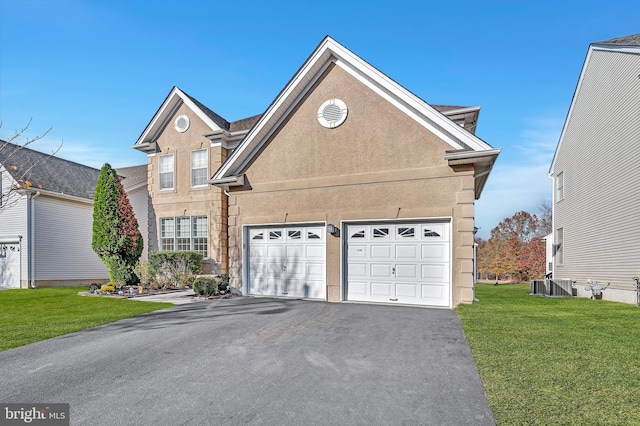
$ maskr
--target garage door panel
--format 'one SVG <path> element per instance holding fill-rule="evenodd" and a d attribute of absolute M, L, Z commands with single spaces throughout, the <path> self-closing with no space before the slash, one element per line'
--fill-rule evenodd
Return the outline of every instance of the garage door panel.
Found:
<path fill-rule="evenodd" d="M 407 278 L 412 278 L 414 279 L 419 278 L 418 271 L 418 264 L 397 264 L 396 267 L 396 278 L 400 279 Z"/>
<path fill-rule="evenodd" d="M 392 264 L 370 264 L 370 276 L 374 278 L 378 277 L 389 278 L 392 276 Z"/>
<path fill-rule="evenodd" d="M 395 287 L 396 291 L 396 298 L 400 299 L 401 298 L 409 298 L 414 299 L 418 297 L 419 293 L 419 284 L 415 283 L 397 283 Z"/>
<path fill-rule="evenodd" d="M 300 258 L 304 257 L 304 253 L 305 251 L 304 246 L 300 245 L 287 245 L 285 248 L 286 256 L 288 259 L 295 258 Z"/>
<path fill-rule="evenodd" d="M 357 296 L 361 297 L 366 296 L 367 292 L 368 284 L 368 282 L 356 281 L 349 281 L 349 288 L 348 286 L 349 295 L 356 297 Z"/>
<path fill-rule="evenodd" d="M 311 246 L 306 246 L 305 249 L 305 257 L 308 259 L 324 259 L 324 246 L 320 245 L 315 245 Z"/>
<path fill-rule="evenodd" d="M 421 258 L 425 260 L 442 260 L 447 261 L 449 256 L 449 250 L 447 244 L 443 243 L 444 244 L 423 244 L 421 247 Z"/>
<path fill-rule="evenodd" d="M 367 247 L 364 245 L 349 245 L 348 251 L 348 255 L 349 259 L 364 258 L 366 258 L 367 254 Z"/>
<path fill-rule="evenodd" d="M 438 300 L 442 299 L 445 294 L 446 289 L 444 285 L 429 285 L 423 284 L 421 287 L 422 292 L 421 293 L 421 297 L 424 299 Z"/>
<path fill-rule="evenodd" d="M 421 268 L 421 278 L 425 281 L 429 281 L 444 282 L 448 280 L 448 265 L 442 264 L 424 264 Z"/>
<path fill-rule="evenodd" d="M 392 297 L 392 287 L 391 283 L 385 282 L 371 282 L 371 296 L 379 296 Z"/>
<path fill-rule="evenodd" d="M 367 274 L 367 264 L 365 263 L 350 263 L 349 266 L 349 278 L 366 278 Z M 350 279 L 349 282 L 351 283 Z"/>
<path fill-rule="evenodd" d="M 379 245 L 373 245 L 369 247 L 370 253 L 370 257 L 375 259 L 376 258 L 380 258 L 387 259 L 391 258 L 392 248 L 393 247 L 389 244 Z"/>
<path fill-rule="evenodd" d="M 418 247 L 414 244 L 411 245 L 397 245 L 395 248 L 395 258 L 399 260 L 418 260 Z"/>
<path fill-rule="evenodd" d="M 318 263 L 312 262 L 307 262 L 306 265 L 306 275 L 308 278 L 321 279 L 324 275 L 325 270 L 325 266 L 323 263 L 317 262 Z"/>

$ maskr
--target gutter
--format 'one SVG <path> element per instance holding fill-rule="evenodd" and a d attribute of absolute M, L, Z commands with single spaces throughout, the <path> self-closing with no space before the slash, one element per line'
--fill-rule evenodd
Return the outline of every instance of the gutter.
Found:
<path fill-rule="evenodd" d="M 28 253 L 28 281 L 30 281 L 30 288 L 36 288 L 35 279 L 35 199 L 40 195 L 40 191 L 31 194 L 29 198 L 30 202 L 28 204 L 29 233 L 28 246 L 29 246 Z"/>
<path fill-rule="evenodd" d="M 240 175 L 225 177 L 218 179 L 211 179 L 206 182 L 210 184 L 221 188 L 228 192 L 230 187 L 244 186 L 245 182 L 245 174 Z"/>

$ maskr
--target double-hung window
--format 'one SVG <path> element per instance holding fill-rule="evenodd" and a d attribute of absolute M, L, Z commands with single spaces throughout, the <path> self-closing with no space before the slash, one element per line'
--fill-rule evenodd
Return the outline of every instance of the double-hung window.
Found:
<path fill-rule="evenodd" d="M 194 251 L 202 254 L 204 258 L 208 257 L 208 240 L 207 225 L 208 221 L 207 216 L 185 216 L 181 217 L 160 218 L 160 245 L 161 251 Z"/>
<path fill-rule="evenodd" d="M 206 186 L 207 184 L 208 171 L 207 168 L 207 149 L 191 151 L 191 186 L 193 187 Z"/>
<path fill-rule="evenodd" d="M 159 190 L 165 190 L 174 189 L 174 157 L 173 153 L 168 155 L 160 156 L 159 159 Z"/>
<path fill-rule="evenodd" d="M 563 172 L 560 172 L 556 177 L 556 201 L 561 201 L 564 197 L 564 177 Z"/>

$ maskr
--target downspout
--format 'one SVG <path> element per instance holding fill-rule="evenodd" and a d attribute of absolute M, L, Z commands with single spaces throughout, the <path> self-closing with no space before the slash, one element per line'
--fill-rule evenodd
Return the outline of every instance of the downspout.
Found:
<path fill-rule="evenodd" d="M 35 251 L 36 247 L 35 240 L 35 199 L 40 195 L 40 191 L 35 192 L 37 193 L 31 195 L 30 199 L 29 208 L 29 237 L 28 244 L 29 270 L 30 288 L 36 288 L 35 271 Z"/>

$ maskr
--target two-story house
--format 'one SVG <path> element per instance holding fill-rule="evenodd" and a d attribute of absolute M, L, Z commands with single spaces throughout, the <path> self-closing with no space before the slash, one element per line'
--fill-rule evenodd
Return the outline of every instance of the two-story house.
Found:
<path fill-rule="evenodd" d="M 591 296 L 591 292 L 584 289 L 596 281 L 601 288 L 607 287 L 602 298 L 627 303 L 637 303 L 638 291 L 634 277 L 640 276 L 640 175 L 640 55 L 640 33 L 590 44 L 549 172 L 553 182 L 553 278 L 574 280 L 578 296 Z"/>
<path fill-rule="evenodd" d="M 151 201 L 149 242 L 151 249 L 202 251 L 209 271 L 230 272 L 232 286 L 246 295 L 308 298 L 332 301 L 354 301 L 451 307 L 473 301 L 474 202 L 479 197 L 499 152 L 475 135 L 480 108 L 429 105 L 331 38 L 326 36 L 262 115 L 230 123 L 174 86 L 133 147 L 148 154 L 148 185 Z"/>

